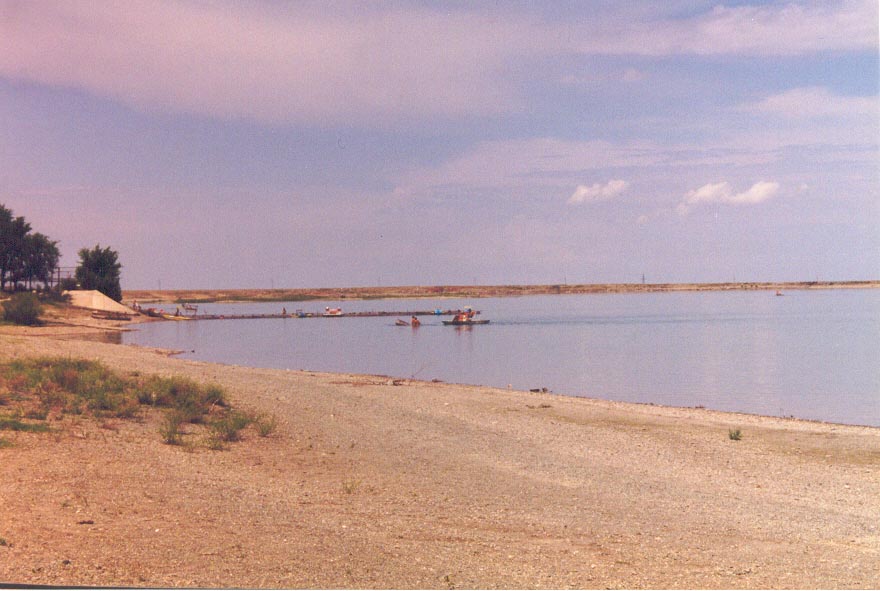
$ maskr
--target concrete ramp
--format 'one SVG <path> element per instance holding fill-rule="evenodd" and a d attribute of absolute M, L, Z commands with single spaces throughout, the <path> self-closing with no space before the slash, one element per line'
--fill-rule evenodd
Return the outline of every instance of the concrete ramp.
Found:
<path fill-rule="evenodd" d="M 134 314 L 132 309 L 117 302 L 97 290 L 77 290 L 75 291 L 66 291 L 65 294 L 70 296 L 70 302 L 73 306 L 107 312 L 112 312 Z"/>

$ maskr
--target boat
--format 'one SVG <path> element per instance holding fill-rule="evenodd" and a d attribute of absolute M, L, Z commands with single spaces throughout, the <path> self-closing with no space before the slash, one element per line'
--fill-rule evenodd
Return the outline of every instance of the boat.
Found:
<path fill-rule="evenodd" d="M 476 320 L 471 318 L 461 319 L 455 318 L 451 320 L 443 320 L 442 323 L 448 326 L 459 326 L 482 325 L 489 324 L 491 320 L 485 319 Z"/>
<path fill-rule="evenodd" d="M 164 313 L 160 316 L 166 320 L 181 321 L 187 321 L 193 319 L 190 317 L 178 314 L 170 314 Z"/>
<path fill-rule="evenodd" d="M 482 325 L 489 324 L 490 321 L 487 319 L 476 320 L 469 318 L 465 319 L 442 320 L 442 324 L 449 326 L 459 326 Z"/>
<path fill-rule="evenodd" d="M 395 323 L 396 326 L 408 326 L 411 325 L 407 322 L 401 319 L 397 319 Z"/>
<path fill-rule="evenodd" d="M 342 308 L 335 308 L 325 307 L 325 310 L 322 316 L 327 317 L 339 317 L 343 315 Z"/>
<path fill-rule="evenodd" d="M 446 320 L 442 321 L 443 324 L 449 326 L 464 326 L 488 324 L 490 320 L 477 320 L 473 317 L 480 312 L 473 310 L 470 306 L 466 306 L 463 311 L 459 310 L 452 320 Z"/>

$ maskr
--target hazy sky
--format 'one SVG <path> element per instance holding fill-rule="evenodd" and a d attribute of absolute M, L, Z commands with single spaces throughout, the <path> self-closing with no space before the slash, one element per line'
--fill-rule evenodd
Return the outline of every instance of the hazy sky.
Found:
<path fill-rule="evenodd" d="M 750 2 L 717 0 L 524 2 L 46 1 L 0 0 L 0 201 L 61 244 L 64 265 L 76 265 L 78 249 L 99 243 L 119 251 L 125 288 L 298 287 L 417 284 L 639 282 L 691 281 L 880 279 L 880 49 L 877 0 Z"/>

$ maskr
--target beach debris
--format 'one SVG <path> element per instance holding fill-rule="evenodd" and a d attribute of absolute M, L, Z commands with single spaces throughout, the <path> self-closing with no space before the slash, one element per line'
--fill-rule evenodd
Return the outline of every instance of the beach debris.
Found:
<path fill-rule="evenodd" d="M 530 392 L 535 393 L 547 393 L 551 391 L 549 389 L 545 387 L 540 387 L 542 388 L 534 388 L 529 390 Z"/>

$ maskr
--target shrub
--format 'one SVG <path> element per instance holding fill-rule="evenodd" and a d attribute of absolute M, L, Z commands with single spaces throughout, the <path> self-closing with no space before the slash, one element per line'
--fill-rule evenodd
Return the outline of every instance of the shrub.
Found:
<path fill-rule="evenodd" d="M 71 298 L 69 294 L 66 294 L 64 289 L 59 284 L 54 287 L 41 290 L 40 295 L 40 300 L 51 305 L 69 303 Z"/>
<path fill-rule="evenodd" d="M 211 428 L 213 432 L 221 441 L 232 442 L 239 441 L 241 438 L 240 431 L 253 422 L 253 417 L 246 413 L 239 411 L 230 411 L 224 416 L 211 424 Z"/>
<path fill-rule="evenodd" d="M 164 416 L 160 425 L 160 433 L 165 443 L 171 445 L 178 445 L 181 443 L 180 436 L 180 426 L 184 421 L 184 417 L 177 411 L 169 411 Z"/>
<path fill-rule="evenodd" d="M 274 433 L 277 428 L 277 418 L 273 415 L 267 415 L 262 413 L 254 417 L 254 423 L 258 433 L 262 437 L 267 437 L 273 433 Z"/>
<path fill-rule="evenodd" d="M 137 399 L 143 404 L 149 404 L 160 407 L 174 408 L 181 411 L 187 415 L 186 421 L 195 422 L 202 422 L 202 417 L 209 412 L 215 406 L 224 408 L 228 407 L 224 392 L 221 387 L 213 384 L 204 387 L 187 378 L 175 377 L 168 378 L 153 376 L 142 382 L 137 392 Z"/>
<path fill-rule="evenodd" d="M 41 306 L 38 298 L 34 293 L 25 292 L 15 294 L 8 300 L 3 303 L 4 312 L 2 317 L 5 321 L 20 325 L 32 326 L 40 324 L 39 316 L 41 312 Z"/>
<path fill-rule="evenodd" d="M 205 440 L 205 443 L 208 448 L 215 451 L 221 451 L 225 449 L 225 444 L 221 436 L 215 431 L 211 431 Z"/>
<path fill-rule="evenodd" d="M 729 429 L 728 434 L 730 440 L 737 441 L 741 440 L 742 436 L 741 430 L 739 429 Z"/>

